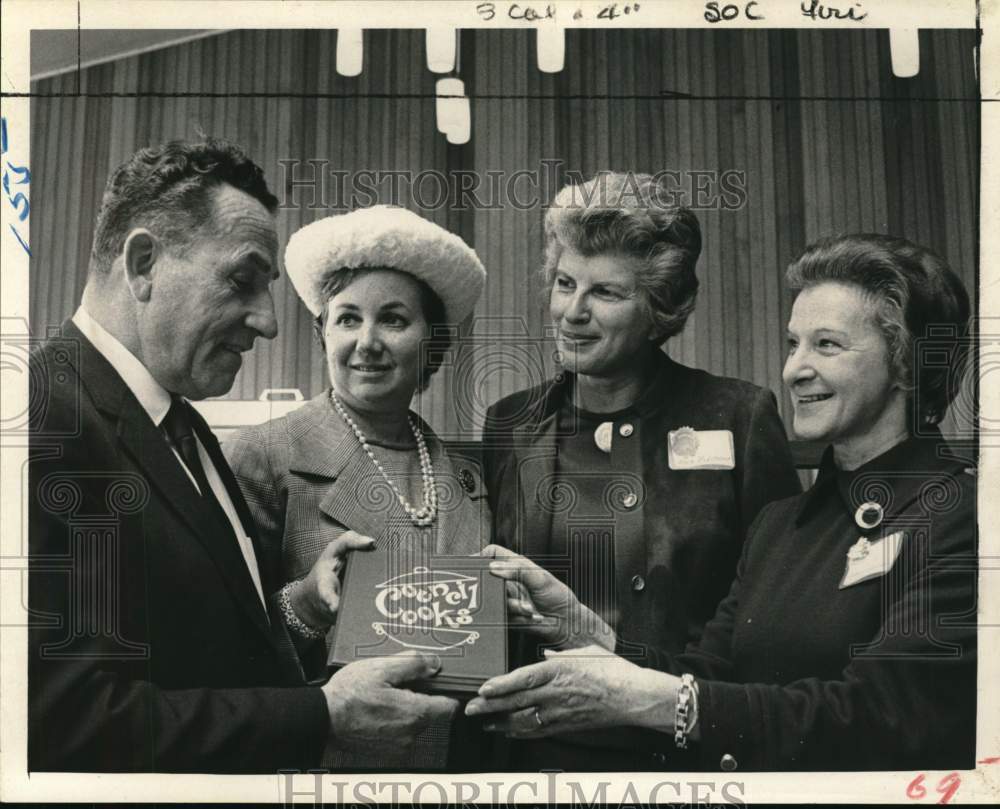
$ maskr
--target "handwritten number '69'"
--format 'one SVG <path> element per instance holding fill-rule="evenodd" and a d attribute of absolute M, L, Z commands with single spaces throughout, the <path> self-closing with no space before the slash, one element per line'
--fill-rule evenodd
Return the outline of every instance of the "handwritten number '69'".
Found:
<path fill-rule="evenodd" d="M 958 773 L 953 772 L 942 777 L 936 786 L 936 790 L 942 797 L 936 802 L 941 805 L 948 804 L 957 791 L 961 783 Z M 927 791 L 923 784 L 925 776 L 921 773 L 911 781 L 906 790 L 906 796 L 912 800 L 920 800 L 926 796 Z"/>

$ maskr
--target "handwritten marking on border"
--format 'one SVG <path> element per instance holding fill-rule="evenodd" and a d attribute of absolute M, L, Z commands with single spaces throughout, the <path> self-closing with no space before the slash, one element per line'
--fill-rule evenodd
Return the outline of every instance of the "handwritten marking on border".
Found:
<path fill-rule="evenodd" d="M 17 216 L 18 222 L 25 222 L 30 212 L 30 203 L 26 188 L 11 193 L 11 174 L 21 177 L 13 182 L 13 186 L 29 186 L 31 175 L 27 166 L 19 166 L 5 158 L 2 176 L 2 187 L 9 203 Z M 6 155 L 8 151 L 7 119 L 3 116 L 0 120 L 0 156 Z M 26 253 L 30 258 L 31 254 L 30 247 L 12 222 L 9 227 Z"/>
<path fill-rule="evenodd" d="M 957 772 L 953 772 L 941 777 L 934 790 L 942 796 L 936 803 L 940 805 L 945 805 L 949 803 L 961 785 L 961 778 Z M 924 785 L 925 773 L 920 773 L 910 782 L 906 789 L 906 796 L 912 800 L 920 800 L 927 796 L 927 790 Z"/>

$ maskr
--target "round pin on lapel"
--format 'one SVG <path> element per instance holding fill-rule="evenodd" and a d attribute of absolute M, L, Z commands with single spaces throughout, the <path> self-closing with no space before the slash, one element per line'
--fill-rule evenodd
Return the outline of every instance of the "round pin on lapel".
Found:
<path fill-rule="evenodd" d="M 597 447 L 602 451 L 609 454 L 611 451 L 613 428 L 613 423 L 609 421 L 600 424 L 594 431 L 594 440 Z"/>
<path fill-rule="evenodd" d="M 883 519 L 884 513 L 881 505 L 872 501 L 862 503 L 855 512 L 855 520 L 857 525 L 863 530 L 870 530 L 879 526 Z"/>

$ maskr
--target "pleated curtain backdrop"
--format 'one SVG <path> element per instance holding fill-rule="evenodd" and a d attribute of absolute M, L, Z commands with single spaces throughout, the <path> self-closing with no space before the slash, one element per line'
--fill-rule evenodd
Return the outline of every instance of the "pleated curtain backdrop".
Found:
<path fill-rule="evenodd" d="M 423 30 L 365 31 L 364 71 L 353 79 L 335 74 L 336 31 L 233 31 L 35 82 L 32 103 L 31 325 L 38 336 L 73 312 L 84 283 L 94 220 L 108 171 L 141 146 L 205 133 L 237 141 L 263 168 L 273 190 L 288 205 L 278 213 L 280 239 L 319 217 L 346 210 L 331 180 L 311 206 L 311 190 L 287 181 L 334 170 L 355 181 L 359 172 L 437 172 L 446 177 L 478 177 L 477 199 L 501 204 L 418 204 L 440 195 L 430 174 L 417 197 L 404 180 L 402 196 L 377 201 L 402 203 L 461 235 L 476 248 L 490 273 L 486 292 L 443 369 L 417 404 L 425 418 L 447 438 L 475 438 L 486 404 L 551 372 L 551 355 L 539 342 L 548 320 L 540 278 L 543 209 L 563 182 L 601 170 L 681 173 L 680 187 L 691 202 L 700 181 L 720 198 L 698 212 L 703 230 L 699 304 L 685 331 L 667 346 L 674 358 L 719 374 L 741 377 L 779 391 L 790 297 L 783 287 L 783 270 L 807 242 L 833 232 L 873 231 L 905 236 L 939 251 L 963 278 L 976 299 L 980 107 L 973 59 L 974 31 L 921 31 L 921 72 L 912 80 L 893 77 L 886 30 L 785 31 L 567 30 L 565 70 L 555 75 L 537 71 L 534 33 L 527 30 L 462 31 L 460 76 L 471 99 L 471 142 L 452 147 L 436 129 L 433 75 L 426 69 Z M 306 311 L 283 276 L 274 289 L 281 334 L 275 341 L 258 341 L 228 398 L 255 400 L 264 388 L 298 388 L 308 397 L 325 385 L 324 362 Z M 723 172 L 731 186 L 727 201 L 718 191 Z M 495 198 L 506 186 L 518 200 Z M 788 398 L 779 393 L 783 414 L 788 418 Z M 698 182 L 689 172 L 711 172 Z"/>

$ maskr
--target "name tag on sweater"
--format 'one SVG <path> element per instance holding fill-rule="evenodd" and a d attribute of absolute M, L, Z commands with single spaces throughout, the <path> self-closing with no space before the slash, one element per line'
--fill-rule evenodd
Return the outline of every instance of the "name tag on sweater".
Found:
<path fill-rule="evenodd" d="M 713 430 L 697 431 L 687 427 L 668 433 L 668 456 L 670 468 L 676 470 L 722 470 L 733 469 L 735 465 L 734 441 L 731 430 Z"/>
<path fill-rule="evenodd" d="M 862 538 L 849 549 L 846 567 L 839 589 L 843 589 L 858 583 L 884 575 L 891 569 L 901 549 L 904 531 L 891 533 L 875 543 Z"/>

